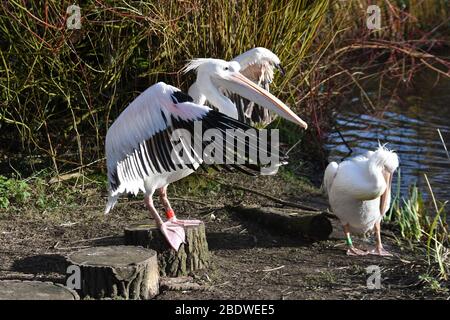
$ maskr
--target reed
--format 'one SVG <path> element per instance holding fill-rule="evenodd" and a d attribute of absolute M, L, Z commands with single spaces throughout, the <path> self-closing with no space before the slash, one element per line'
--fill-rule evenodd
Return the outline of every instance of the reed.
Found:
<path fill-rule="evenodd" d="M 73 3 L 66 1 L 25 2 L 13 0 L 0 4 L 0 69 L 0 79 L 2 107 L 0 113 L 1 130 L 10 138 L 21 141 L 21 150 L 43 154 L 51 159 L 56 172 L 60 166 L 78 165 L 82 167 L 86 164 L 103 157 L 103 142 L 106 131 L 111 122 L 138 93 L 157 81 L 166 81 L 186 90 L 193 76 L 181 76 L 178 71 L 190 59 L 196 57 L 214 57 L 228 59 L 255 46 L 265 46 L 278 53 L 287 66 L 288 74 L 281 86 L 286 85 L 298 69 L 302 58 L 311 45 L 328 5 L 328 1 L 217 1 L 195 0 L 183 2 L 163 1 L 95 1 L 81 6 L 81 30 L 69 30 L 66 26 L 67 17 L 66 8 Z"/>
<path fill-rule="evenodd" d="M 24 154 L 33 156 L 32 171 L 51 164 L 56 175 L 76 169 L 82 172 L 87 168 L 103 169 L 103 146 L 105 133 L 112 121 L 143 90 L 157 81 L 165 81 L 186 90 L 194 75 L 183 75 L 178 72 L 188 60 L 195 57 L 212 57 L 228 59 L 254 46 L 264 46 L 278 53 L 288 72 L 284 78 L 277 77 L 272 90 L 312 124 L 305 140 L 316 147 L 319 156 L 334 102 L 366 78 L 377 76 L 370 69 L 387 51 L 391 68 L 384 70 L 391 75 L 409 78 L 418 66 L 427 64 L 441 71 L 450 65 L 446 61 L 425 52 L 431 43 L 435 46 L 440 42 L 431 36 L 443 29 L 442 22 L 449 18 L 445 0 L 425 1 L 378 1 L 383 11 L 384 30 L 373 32 L 365 27 L 366 8 L 372 1 L 251 0 L 247 1 L 200 0 L 178 1 L 130 1 L 98 0 L 81 3 L 81 30 L 71 30 L 66 27 L 68 16 L 66 9 L 73 2 L 52 0 L 42 1 L 11 0 L 0 3 L 0 144 L 12 162 L 16 154 L 22 163 Z M 413 66 L 405 70 L 405 65 Z"/>
<path fill-rule="evenodd" d="M 394 223 L 398 228 L 403 239 L 410 243 L 412 247 L 424 252 L 431 274 L 437 269 L 437 278 L 441 280 L 448 280 L 450 275 L 450 239 L 448 231 L 447 218 L 445 209 L 448 201 L 440 202 L 436 200 L 433 191 L 426 174 L 424 176 L 428 187 L 429 201 L 426 202 L 422 194 L 415 185 L 411 186 L 408 196 L 405 198 L 400 196 L 400 187 L 401 176 L 399 170 L 397 182 L 397 191 L 393 199 L 391 208 L 385 219 Z"/>

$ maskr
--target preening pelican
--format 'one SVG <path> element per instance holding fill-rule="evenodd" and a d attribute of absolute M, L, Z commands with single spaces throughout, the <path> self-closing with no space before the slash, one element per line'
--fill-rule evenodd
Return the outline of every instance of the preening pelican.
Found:
<path fill-rule="evenodd" d="M 175 161 L 173 152 L 175 148 L 171 134 L 178 129 L 188 130 L 194 137 L 196 124 L 200 123 L 204 131 L 213 128 L 227 135 L 228 129 L 247 129 L 251 127 L 237 120 L 237 109 L 230 99 L 220 93 L 219 87 L 238 94 L 271 110 L 306 129 L 307 124 L 277 98 L 245 77 L 239 72 L 240 66 L 237 62 L 230 62 L 214 59 L 195 59 L 186 66 L 185 71 L 197 70 L 197 83 L 202 87 L 206 99 L 224 113 L 215 111 L 208 107 L 194 103 L 191 97 L 183 93 L 179 89 L 161 82 L 150 87 L 142 93 L 122 112 L 109 129 L 106 136 L 106 152 L 109 187 L 109 195 L 105 213 L 109 212 L 115 204 L 120 194 L 128 192 L 135 194 L 142 190 L 145 194 L 144 201 L 153 218 L 171 246 L 177 251 L 186 238 L 183 226 L 200 224 L 198 220 L 178 220 L 167 198 L 167 185 L 188 176 L 202 164 L 204 154 L 197 154 L 195 149 L 183 144 L 183 153 L 193 154 L 188 162 Z M 161 201 L 165 209 L 167 221 L 163 222 L 154 206 L 152 197 L 155 190 L 159 191 Z M 213 140 L 219 149 L 225 143 Z M 235 157 L 246 157 L 236 152 Z M 247 167 L 252 169 L 252 164 L 246 162 Z M 244 143 L 249 144 L 244 137 Z"/>
<path fill-rule="evenodd" d="M 332 210 L 342 223 L 348 247 L 347 255 L 363 255 L 369 253 L 385 256 L 392 255 L 383 248 L 381 240 L 381 219 L 390 207 L 392 177 L 394 172 L 398 168 L 399 162 L 397 154 L 381 145 L 377 150 L 367 152 L 365 156 L 360 156 L 344 161 L 339 164 L 332 162 L 326 168 L 323 185 L 328 196 L 330 205 Z M 372 229 L 376 232 L 376 247 L 368 252 L 359 249 L 353 246 L 349 232 L 364 233 Z"/>
<path fill-rule="evenodd" d="M 281 65 L 279 57 L 269 50 L 262 47 L 256 47 L 245 52 L 235 57 L 232 61 L 238 62 L 240 66 L 240 72 L 259 86 L 269 91 L 269 86 L 272 82 L 274 77 L 274 69 L 277 68 L 284 75 L 284 70 Z M 239 95 L 221 88 L 222 93 L 233 101 L 236 106 L 239 120 L 251 125 L 256 125 L 259 127 L 265 127 L 275 119 L 276 115 L 265 108 L 258 105 Z M 202 86 L 194 82 L 189 89 L 188 93 L 193 99 L 195 103 L 205 104 L 207 100 L 203 90 Z M 218 110 L 222 112 L 227 110 Z"/>

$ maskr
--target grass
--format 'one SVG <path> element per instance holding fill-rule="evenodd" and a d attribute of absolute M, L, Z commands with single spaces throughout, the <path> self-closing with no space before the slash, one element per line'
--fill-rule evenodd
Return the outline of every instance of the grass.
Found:
<path fill-rule="evenodd" d="M 295 164 L 290 164 L 286 167 L 284 166 L 279 169 L 278 173 L 277 173 L 290 188 L 292 193 L 296 195 L 303 193 L 305 193 L 311 196 L 320 196 L 321 194 L 320 189 L 312 185 L 310 181 L 306 178 L 298 175 L 296 172 L 299 169 L 295 167 Z M 301 169 L 301 163 L 300 166 Z"/>
<path fill-rule="evenodd" d="M 440 293 L 448 293 L 449 289 L 445 287 L 443 287 L 441 283 L 434 277 L 427 274 L 425 274 L 419 276 L 419 280 L 420 280 L 424 283 L 424 287 L 429 290 L 433 292 Z"/>
<path fill-rule="evenodd" d="M 394 222 L 399 229 L 403 241 L 407 241 L 412 247 L 422 252 L 429 267 L 429 273 L 423 280 L 429 284 L 431 282 L 426 280 L 437 272 L 437 279 L 447 281 L 450 276 L 450 250 L 449 252 L 450 239 L 448 231 L 446 212 L 447 201 L 440 203 L 435 199 L 431 186 L 426 175 L 424 176 L 428 185 L 428 192 L 430 196 L 430 201 L 425 202 L 422 194 L 415 185 L 411 186 L 409 194 L 407 198 L 401 197 L 399 188 L 393 199 L 391 208 L 385 220 Z M 397 184 L 400 185 L 400 171 L 399 171 Z"/>
<path fill-rule="evenodd" d="M 428 201 L 425 201 L 422 192 L 414 185 L 410 186 L 409 195 L 405 198 L 400 195 L 401 175 L 401 171 L 398 169 L 397 186 L 397 190 L 394 196 L 390 210 L 385 217 L 386 220 L 393 222 L 399 229 L 403 241 L 407 241 L 410 246 L 421 252 L 426 259 L 426 263 L 428 267 L 428 272 L 419 278 L 425 285 L 429 289 L 436 292 L 447 292 L 448 288 L 442 287 L 440 281 L 448 281 L 450 277 L 450 238 L 447 220 L 446 208 L 448 200 L 441 202 L 436 199 L 431 185 L 426 174 L 424 176 L 428 189 Z M 448 156 L 446 144 L 438 128 L 438 132 L 443 146 Z"/>
<path fill-rule="evenodd" d="M 372 73 L 366 71 L 379 57 L 387 54 L 390 63 L 389 74 L 408 78 L 420 65 L 438 63 L 438 68 L 449 66 L 446 61 L 425 53 L 428 45 L 439 46 L 440 39 L 432 37 L 446 27 L 442 22 L 449 18 L 446 0 L 428 1 L 380 1 L 384 23 L 381 31 L 372 32 L 365 27 L 365 9 L 372 1 L 312 1 L 308 0 L 254 1 L 193 0 L 178 2 L 156 1 L 127 1 L 98 0 L 81 4 L 81 30 L 66 29 L 67 18 L 66 9 L 73 2 L 50 0 L 44 3 L 13 0 L 0 4 L 0 119 L 3 147 L 7 153 L 19 153 L 38 155 L 44 159 L 41 167 L 53 166 L 55 176 L 77 168 L 81 172 L 89 167 L 104 171 L 103 156 L 104 138 L 107 128 L 122 110 L 143 90 L 157 81 L 165 81 L 186 90 L 193 76 L 180 75 L 179 70 L 188 60 L 195 57 L 214 57 L 228 59 L 255 46 L 267 47 L 279 55 L 287 72 L 285 77 L 276 77 L 273 92 L 290 105 L 311 124 L 307 134 L 302 139 L 316 150 L 316 155 L 324 155 L 319 151 L 333 106 L 332 102 Z M 361 57 L 364 62 L 352 60 L 355 55 Z M 346 66 L 353 62 L 358 72 Z"/>
<path fill-rule="evenodd" d="M 30 191 L 30 187 L 27 182 L 23 180 L 12 178 L 7 178 L 4 176 L 0 175 L 0 209 L 6 209 L 12 205 L 20 204 L 24 204 L 31 196 Z"/>
<path fill-rule="evenodd" d="M 215 57 L 228 59 L 255 46 L 264 46 L 276 51 L 285 63 L 289 74 L 279 85 L 282 89 L 299 68 L 302 59 L 311 45 L 328 6 L 328 1 L 251 1 L 239 2 L 198 0 L 168 3 L 164 1 L 153 2 L 141 1 L 96 1 L 81 6 L 82 26 L 81 30 L 68 30 L 65 26 L 66 17 L 65 8 L 73 3 L 50 0 L 43 5 L 31 2 L 24 4 L 14 0 L 0 5 L 0 33 L 1 37 L 0 78 L 2 108 L 0 112 L 0 121 L 6 130 L 15 130 L 14 138 L 21 141 L 20 149 L 38 152 L 45 155 L 51 162 L 57 174 L 71 164 L 83 167 L 92 162 L 103 157 L 103 141 L 108 126 L 137 94 L 157 81 L 165 81 L 186 90 L 193 77 L 182 77 L 178 72 L 189 59 L 196 57 Z M 276 24 L 277 30 L 271 29 Z"/>
<path fill-rule="evenodd" d="M 85 177 L 86 181 L 84 185 L 77 185 L 72 181 L 52 183 L 47 182 L 47 172 L 42 172 L 26 179 L 16 178 L 7 178 L 0 175 L 0 218 L 4 219 L 8 219 L 18 215 L 43 218 L 49 215 L 57 215 L 61 217 L 67 214 L 69 209 L 81 210 L 80 208 L 86 205 L 91 205 L 91 198 L 96 198 L 106 188 L 104 180 L 104 175 L 92 174 Z"/>
<path fill-rule="evenodd" d="M 329 288 L 334 286 L 337 282 L 337 278 L 335 274 L 333 272 L 329 271 L 318 271 L 318 272 L 306 275 L 304 280 L 305 280 L 306 285 L 312 289 L 316 290 L 324 287 L 328 287 Z"/>
<path fill-rule="evenodd" d="M 406 199 L 400 195 L 401 170 L 398 170 L 397 185 L 397 190 L 392 202 L 391 209 L 386 217 L 388 220 L 395 221 L 398 225 L 402 238 L 416 242 L 421 240 L 423 236 L 423 225 L 430 226 L 429 217 L 425 214 L 427 214 L 422 194 L 421 194 L 416 185 L 410 186 L 409 193 Z"/>

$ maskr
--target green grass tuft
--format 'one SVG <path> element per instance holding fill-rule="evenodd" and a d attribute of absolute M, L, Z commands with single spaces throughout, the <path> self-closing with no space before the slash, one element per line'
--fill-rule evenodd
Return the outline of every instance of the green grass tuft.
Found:
<path fill-rule="evenodd" d="M 409 195 L 406 199 L 401 197 L 399 187 L 392 203 L 391 209 L 385 219 L 394 223 L 399 228 L 402 238 L 410 243 L 414 243 L 414 247 L 420 250 L 425 250 L 425 255 L 432 270 L 438 269 L 439 279 L 447 280 L 450 275 L 450 250 L 449 252 L 450 239 L 448 231 L 447 218 L 445 209 L 448 201 L 439 204 L 436 200 L 426 175 L 424 176 L 428 184 L 431 200 L 426 204 L 422 194 L 415 185 L 411 186 Z M 398 186 L 400 185 L 401 175 L 399 170 L 398 177 Z"/>
<path fill-rule="evenodd" d="M 18 205 L 23 204 L 29 199 L 31 195 L 30 191 L 30 187 L 27 182 L 18 179 L 12 178 L 8 178 L 4 176 L 0 175 L 0 209 L 6 209 L 12 205 Z"/>

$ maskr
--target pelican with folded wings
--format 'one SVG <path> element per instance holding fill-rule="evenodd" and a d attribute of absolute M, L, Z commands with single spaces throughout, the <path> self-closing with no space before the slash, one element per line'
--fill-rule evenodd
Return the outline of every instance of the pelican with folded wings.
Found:
<path fill-rule="evenodd" d="M 203 130 L 214 129 L 227 134 L 229 129 L 240 129 L 245 130 L 251 127 L 237 119 L 236 105 L 218 89 L 223 88 L 269 109 L 286 119 L 293 122 L 306 129 L 308 125 L 277 98 L 241 74 L 239 63 L 213 59 L 195 59 L 186 66 L 185 71 L 197 70 L 197 83 L 202 89 L 207 100 L 222 112 L 214 111 L 209 107 L 193 102 L 192 98 L 174 87 L 161 82 L 150 87 L 142 93 L 121 113 L 108 130 L 106 137 L 106 152 L 109 188 L 109 194 L 105 214 L 112 209 L 120 195 L 126 192 L 136 194 L 141 190 L 145 195 L 144 201 L 151 215 L 172 248 L 176 250 L 185 240 L 184 226 L 200 224 L 199 220 L 183 220 L 177 219 L 167 197 L 167 186 L 193 173 L 203 162 L 203 155 L 197 153 L 186 144 L 184 153 L 194 155 L 186 163 L 174 158 L 174 144 L 171 137 L 175 130 L 182 129 L 195 135 L 195 123 L 201 122 Z M 167 221 L 162 220 L 153 203 L 153 193 L 159 191 L 161 201 L 165 209 Z M 224 145 L 223 141 L 213 141 L 220 147 Z M 255 165 L 244 162 L 244 166 L 251 168 Z M 246 157 L 237 152 L 236 157 Z M 244 138 L 243 144 L 249 144 Z"/>
<path fill-rule="evenodd" d="M 384 249 L 381 240 L 381 219 L 390 207 L 392 175 L 399 165 L 398 155 L 383 146 L 379 146 L 377 150 L 369 152 L 365 155 L 344 161 L 339 164 L 332 162 L 326 168 L 323 185 L 328 197 L 332 211 L 338 217 L 342 223 L 348 247 L 347 255 L 364 255 L 368 253 L 385 256 L 392 255 Z M 376 247 L 368 252 L 354 247 L 350 236 L 350 232 L 364 233 L 373 229 L 376 233 Z"/>

